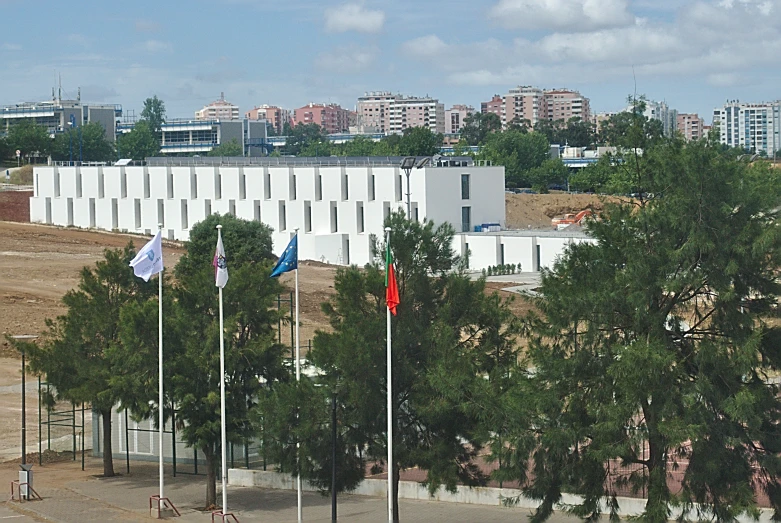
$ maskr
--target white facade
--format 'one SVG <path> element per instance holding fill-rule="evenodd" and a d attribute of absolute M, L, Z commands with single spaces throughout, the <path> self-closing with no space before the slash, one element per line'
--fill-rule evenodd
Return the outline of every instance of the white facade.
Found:
<path fill-rule="evenodd" d="M 445 114 L 444 105 L 437 100 L 429 97 L 409 97 L 388 92 L 367 92 L 364 97 L 358 97 L 357 112 L 359 127 L 375 130 L 385 134 L 403 133 L 404 129 L 415 127 L 427 127 L 434 133 L 445 133 Z"/>
<path fill-rule="evenodd" d="M 733 147 L 740 147 L 757 153 L 764 151 L 770 156 L 781 148 L 781 101 L 769 103 L 752 104 L 732 101 L 714 110 L 714 125 L 718 125 L 721 143 Z"/>
<path fill-rule="evenodd" d="M 300 229 L 299 258 L 331 263 L 362 265 L 370 261 L 370 234 L 383 236 L 383 220 L 390 210 L 406 209 L 406 179 L 398 164 L 372 165 L 285 165 L 283 159 L 279 165 L 218 166 L 204 165 L 172 166 L 36 167 L 34 173 L 34 195 L 30 200 L 31 222 L 152 234 L 162 222 L 165 236 L 170 239 L 187 240 L 192 226 L 212 213 L 233 214 L 244 219 L 261 221 L 273 228 L 274 253 L 281 254 L 296 228 Z M 427 218 L 437 223 L 450 222 L 459 232 L 483 223 L 505 223 L 504 167 L 427 167 L 413 170 L 410 178 L 412 217 L 420 220 Z"/>
<path fill-rule="evenodd" d="M 536 272 L 544 268 L 551 269 L 558 258 L 569 244 L 596 241 L 580 232 L 534 231 L 503 231 L 494 233 L 468 233 L 457 236 L 454 240 L 454 249 L 458 252 L 464 253 L 469 250 L 469 270 L 481 270 L 491 266 L 510 264 L 520 265 L 520 272 Z"/>

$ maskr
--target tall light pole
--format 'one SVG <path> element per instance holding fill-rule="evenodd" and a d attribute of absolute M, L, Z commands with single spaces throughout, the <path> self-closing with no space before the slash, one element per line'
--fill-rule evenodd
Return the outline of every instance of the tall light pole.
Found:
<path fill-rule="evenodd" d="M 406 175 L 406 184 L 407 190 L 406 194 L 407 214 L 408 221 L 412 219 L 411 212 L 410 178 L 411 171 L 413 167 L 420 169 L 426 165 L 431 159 L 430 157 L 425 157 L 418 161 L 417 162 L 417 157 L 411 156 L 403 158 L 400 166 Z"/>
<path fill-rule="evenodd" d="M 21 434 L 22 438 L 21 443 L 22 465 L 26 465 L 26 371 L 25 367 L 26 365 L 24 344 L 22 346 L 21 354 L 22 358 L 22 395 L 21 399 L 22 411 L 22 415 Z M 30 342 L 39 337 L 36 335 L 16 335 L 11 338 L 25 342 Z"/>

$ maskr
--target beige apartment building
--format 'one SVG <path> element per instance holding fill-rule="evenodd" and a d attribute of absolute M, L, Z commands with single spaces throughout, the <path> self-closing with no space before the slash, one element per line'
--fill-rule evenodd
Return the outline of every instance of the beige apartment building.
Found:
<path fill-rule="evenodd" d="M 704 137 L 704 120 L 695 113 L 688 114 L 686 113 L 679 113 L 677 116 L 677 130 L 681 133 L 687 141 L 697 140 Z"/>
<path fill-rule="evenodd" d="M 436 99 L 428 97 L 409 97 L 388 92 L 382 91 L 378 92 L 367 92 L 363 97 L 359 97 L 357 105 L 358 126 L 366 132 L 375 132 L 387 134 L 395 134 L 402 133 L 404 129 L 416 127 L 428 127 L 433 133 L 445 133 L 445 113 L 444 106 Z"/>
<path fill-rule="evenodd" d="M 239 120 L 239 107 L 225 100 L 223 91 L 220 94 L 220 99 L 213 102 L 205 106 L 200 110 L 195 112 L 195 120 Z"/>
<path fill-rule="evenodd" d="M 291 111 L 276 106 L 272 106 L 264 104 L 253 108 L 245 113 L 245 118 L 252 120 L 266 120 L 271 128 L 279 135 L 284 134 L 284 127 L 286 123 L 290 124 L 292 121 Z"/>

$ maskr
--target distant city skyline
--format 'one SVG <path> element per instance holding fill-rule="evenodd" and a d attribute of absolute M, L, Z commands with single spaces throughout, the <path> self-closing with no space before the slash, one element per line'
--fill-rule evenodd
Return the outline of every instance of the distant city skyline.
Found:
<path fill-rule="evenodd" d="M 0 105 L 49 99 L 61 75 L 64 98 L 75 98 L 79 87 L 84 102 L 119 103 L 128 112 L 140 113 L 144 98 L 155 95 L 164 100 L 170 118 L 186 118 L 221 95 L 239 107 L 241 114 L 263 104 L 292 109 L 311 103 L 335 103 L 351 110 L 367 91 L 384 91 L 437 99 L 448 108 L 460 104 L 476 106 L 519 85 L 573 89 L 590 99 L 592 113 L 623 110 L 627 95 L 637 92 L 685 113 L 697 113 L 710 125 L 714 109 L 730 99 L 758 103 L 781 99 L 781 73 L 775 67 L 775 49 L 781 48 L 781 0 L 602 0 L 489 0 L 474 2 L 429 1 L 424 6 L 411 0 L 398 0 L 392 4 L 375 0 L 290 0 L 281 3 L 264 0 L 199 0 L 165 3 L 145 0 L 122 4 L 75 0 L 64 9 L 45 9 L 34 2 L 0 0 L 5 19 L 31 22 L 6 24 L 0 37 Z"/>

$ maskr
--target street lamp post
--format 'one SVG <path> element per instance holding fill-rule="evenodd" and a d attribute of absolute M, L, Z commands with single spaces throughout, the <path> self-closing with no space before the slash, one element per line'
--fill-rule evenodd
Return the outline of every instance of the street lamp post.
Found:
<path fill-rule="evenodd" d="M 411 212 L 410 174 L 413 167 L 419 169 L 425 166 L 432 159 L 429 157 L 425 157 L 418 161 L 417 162 L 417 157 L 411 156 L 403 158 L 400 166 L 406 175 L 406 186 L 407 190 L 406 195 L 407 217 L 408 221 L 412 219 Z"/>
<path fill-rule="evenodd" d="M 416 157 L 405 157 L 401 163 L 401 169 L 405 172 L 406 176 L 406 185 L 407 189 L 406 196 L 407 212 L 407 216 L 408 220 L 411 220 L 411 211 L 410 188 L 410 177 L 411 171 L 414 166 L 416 161 Z"/>

